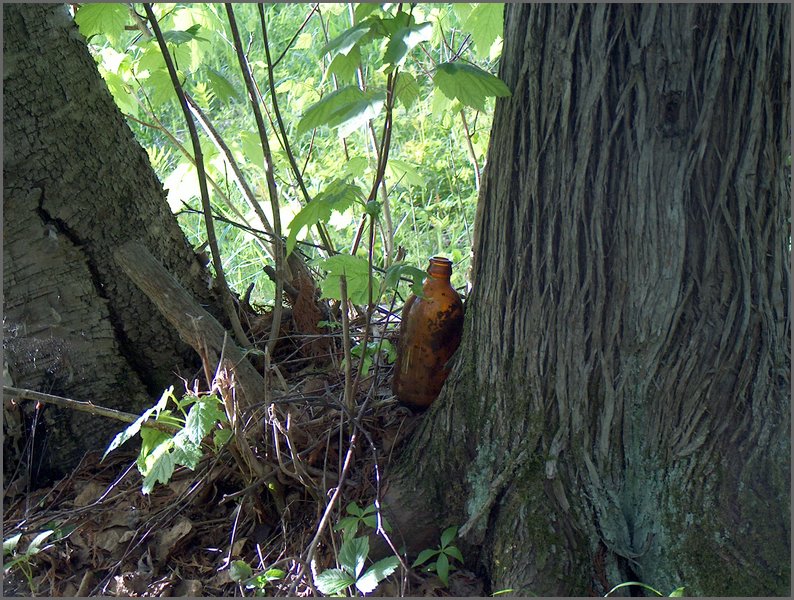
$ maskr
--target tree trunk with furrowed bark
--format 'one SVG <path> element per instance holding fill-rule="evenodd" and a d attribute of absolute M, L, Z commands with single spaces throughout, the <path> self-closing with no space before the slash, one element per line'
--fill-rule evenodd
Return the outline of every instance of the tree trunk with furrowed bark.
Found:
<path fill-rule="evenodd" d="M 169 209 L 163 188 L 111 97 L 65 5 L 4 4 L 4 113 L 3 268 L 4 300 L 3 345 L 8 377 L 16 387 L 32 389 L 135 413 L 152 404 L 168 385 L 182 386 L 177 373 L 192 379 L 199 367 L 197 354 L 184 342 L 147 297 L 118 269 L 112 250 L 125 241 L 141 242 L 192 295 L 217 317 L 221 315 L 208 273 L 192 250 Z M 102 449 L 121 427 L 119 422 L 47 406 L 41 417 L 48 426 L 37 429 L 35 465 L 23 461 L 24 429 L 29 429 L 32 405 L 24 405 L 24 416 L 6 398 L 4 402 L 4 468 L 8 479 L 20 468 L 29 470 L 34 478 L 44 473 L 61 474 L 75 465 L 87 449 Z"/>
<path fill-rule="evenodd" d="M 790 588 L 790 355 L 789 272 L 790 12 L 789 5 L 507 5 L 501 74 L 513 96 L 498 101 L 478 212 L 472 294 L 467 305 L 464 337 L 450 379 L 392 472 L 385 501 L 400 535 L 417 550 L 436 545 L 440 528 L 462 524 L 464 555 L 487 579 L 490 592 L 511 588 L 516 595 L 598 595 L 624 580 L 643 581 L 666 593 L 683 585 L 688 595 L 788 595 Z"/>

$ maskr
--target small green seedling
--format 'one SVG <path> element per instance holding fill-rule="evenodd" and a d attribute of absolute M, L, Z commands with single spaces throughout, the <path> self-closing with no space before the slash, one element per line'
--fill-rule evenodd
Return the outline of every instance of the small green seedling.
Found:
<path fill-rule="evenodd" d="M 215 394 L 199 397 L 188 393 L 180 401 L 175 398 L 172 386 L 164 391 L 159 401 L 151 408 L 143 412 L 139 418 L 114 438 L 105 452 L 103 458 L 137 434 L 141 437 L 141 448 L 136 464 L 143 477 L 142 494 L 149 494 L 157 482 L 165 484 L 169 482 L 176 466 L 182 465 L 194 470 L 204 454 L 202 446 L 205 436 L 212 432 L 213 449 L 217 452 L 232 436 L 221 399 Z M 152 416 L 156 422 L 172 426 L 176 433 L 168 433 L 158 429 L 142 427 Z M 225 425 L 226 429 L 218 429 L 219 424 Z M 176 410 L 168 409 L 168 405 L 173 405 Z"/>
<path fill-rule="evenodd" d="M 374 502 L 363 508 L 359 507 L 357 503 L 351 502 L 346 506 L 347 517 L 343 517 L 334 527 L 335 531 L 342 531 L 345 538 L 349 538 L 355 536 L 358 532 L 359 525 L 363 525 L 377 530 L 377 519 L 376 508 Z M 391 527 L 385 517 L 382 517 L 382 523 L 383 529 L 387 532 L 391 532 Z"/>
<path fill-rule="evenodd" d="M 425 563 L 429 560 L 435 557 L 435 561 L 427 566 L 425 570 L 429 572 L 435 571 L 442 582 L 444 586 L 448 586 L 448 577 L 451 568 L 455 569 L 450 563 L 450 559 L 454 559 L 463 564 L 463 557 L 459 549 L 450 543 L 457 536 L 458 527 L 454 526 L 448 528 L 441 533 L 441 543 L 438 549 L 428 549 L 421 551 L 412 566 L 416 567 Z"/>
<path fill-rule="evenodd" d="M 351 349 L 351 354 L 360 358 L 363 354 L 361 370 L 362 378 L 368 375 L 373 362 L 373 358 L 378 351 L 380 345 L 380 353 L 384 358 L 386 363 L 393 363 L 396 358 L 396 350 L 389 340 L 384 339 L 367 343 L 366 350 L 364 353 L 362 344 L 358 344 Z M 343 359 L 342 366 L 344 367 L 345 363 Z"/>
<path fill-rule="evenodd" d="M 399 564 L 398 557 L 392 556 L 378 561 L 363 572 L 369 549 L 369 542 L 367 537 L 349 538 L 344 540 L 338 556 L 339 568 L 325 570 L 316 577 L 314 582 L 320 592 L 327 595 L 339 594 L 344 589 L 353 586 L 363 594 L 371 593 L 379 583 L 394 572 Z"/>
<path fill-rule="evenodd" d="M 37 593 L 33 582 L 33 574 L 31 562 L 34 556 L 42 551 L 52 547 L 53 543 L 66 538 L 76 527 L 72 525 L 62 528 L 48 529 L 37 534 L 30 542 L 24 552 L 16 552 L 22 533 L 17 534 L 8 538 L 3 541 L 3 557 L 11 556 L 11 560 L 4 562 L 3 569 L 4 575 L 17 568 L 22 572 L 26 579 L 32 595 Z M 48 545 L 44 545 L 45 541 L 53 535 L 55 536 Z"/>
<path fill-rule="evenodd" d="M 662 593 L 648 585 L 640 582 L 624 582 L 613 587 L 610 591 L 606 593 L 604 597 L 607 597 L 620 588 L 632 586 L 637 586 L 648 590 L 660 597 L 665 597 Z M 682 586 L 675 589 L 670 593 L 668 597 L 683 597 L 684 595 L 685 587 Z"/>
<path fill-rule="evenodd" d="M 250 590 L 254 590 L 254 596 L 264 596 L 267 585 L 285 577 L 286 573 L 280 569 L 271 568 L 255 575 L 250 565 L 243 561 L 239 560 L 232 562 L 230 566 L 230 578 L 235 582 Z"/>

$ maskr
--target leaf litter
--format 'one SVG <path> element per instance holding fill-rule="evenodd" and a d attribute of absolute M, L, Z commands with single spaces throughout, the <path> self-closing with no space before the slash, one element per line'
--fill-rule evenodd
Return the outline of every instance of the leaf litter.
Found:
<path fill-rule="evenodd" d="M 284 507 L 280 513 L 265 480 L 254 480 L 239 469 L 229 444 L 218 453 L 206 452 L 194 471 L 179 466 L 167 484 L 157 484 L 147 496 L 141 493 L 142 478 L 135 466 L 137 451 L 121 447 L 101 461 L 101 452 L 89 453 L 71 474 L 51 486 L 5 498 L 4 540 L 21 533 L 17 548 L 24 549 L 37 533 L 53 528 L 57 532 L 28 560 L 30 578 L 24 576 L 19 568 L 4 568 L 4 595 L 91 596 L 234 596 L 238 595 L 309 596 L 316 592 L 302 560 L 339 479 L 353 424 L 364 433 L 356 447 L 334 513 L 337 523 L 351 501 L 365 507 L 380 495 L 380 476 L 420 418 L 395 402 L 389 388 L 391 367 L 378 363 L 358 388 L 358 415 L 349 415 L 342 405 L 344 377 L 336 362 L 319 360 L 317 336 L 306 336 L 307 342 L 296 342 L 274 357 L 286 375 L 274 380 L 270 404 L 252 407 L 245 421 L 244 438 L 250 442 L 254 457 L 272 471 Z M 415 595 L 448 596 L 435 575 L 398 572 L 376 588 L 374 596 Z M 317 573 L 336 567 L 341 533 L 325 527 L 309 572 Z M 235 580 L 233 567 L 241 561 L 250 566 L 253 578 L 248 581 Z M 301 347 L 308 347 L 307 360 L 301 360 Z M 454 589 L 457 573 L 451 574 L 450 587 Z M 336 344 L 325 339 L 323 347 L 334 348 Z"/>

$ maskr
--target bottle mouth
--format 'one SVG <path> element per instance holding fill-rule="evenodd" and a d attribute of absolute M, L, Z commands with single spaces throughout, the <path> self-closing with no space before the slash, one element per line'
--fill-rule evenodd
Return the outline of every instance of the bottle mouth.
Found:
<path fill-rule="evenodd" d="M 452 272 L 452 262 L 445 257 L 439 256 L 430 257 L 430 263 L 427 270 L 428 274 L 433 277 L 450 277 Z"/>

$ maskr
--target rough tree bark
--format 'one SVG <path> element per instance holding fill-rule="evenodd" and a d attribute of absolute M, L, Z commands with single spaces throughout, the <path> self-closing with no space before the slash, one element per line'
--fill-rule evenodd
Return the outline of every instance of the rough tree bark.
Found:
<path fill-rule="evenodd" d="M 790 343 L 787 155 L 790 151 L 790 6 L 781 5 L 507 5 L 501 75 L 514 95 L 497 103 L 479 208 L 472 294 L 468 303 L 464 337 L 450 379 L 391 474 L 385 500 L 404 537 L 418 549 L 438 543 L 430 534 L 449 524 L 462 525 L 469 558 L 485 573 L 492 591 L 510 588 L 517 594 L 561 595 L 599 593 L 624 580 L 642 580 L 666 592 L 681 584 L 693 595 L 787 595 L 790 590 Z"/>
<path fill-rule="evenodd" d="M 168 207 L 163 190 L 144 153 L 114 103 L 65 5 L 4 5 L 4 192 L 3 209 L 4 359 L 14 385 L 135 412 L 152 403 L 169 384 L 181 385 L 176 372 L 191 378 L 197 371 L 197 356 L 129 278 L 121 274 L 113 258 L 113 248 L 128 240 L 140 241 L 216 318 L 221 315 L 214 293 L 208 286 L 209 276 L 190 247 Z M 102 448 L 119 428 L 119 423 L 51 407 L 44 411 L 47 427 L 44 468 L 59 473 L 75 465 L 86 449 Z M 11 406 L 4 402 L 6 475 L 21 456 L 13 431 L 16 420 Z"/>

